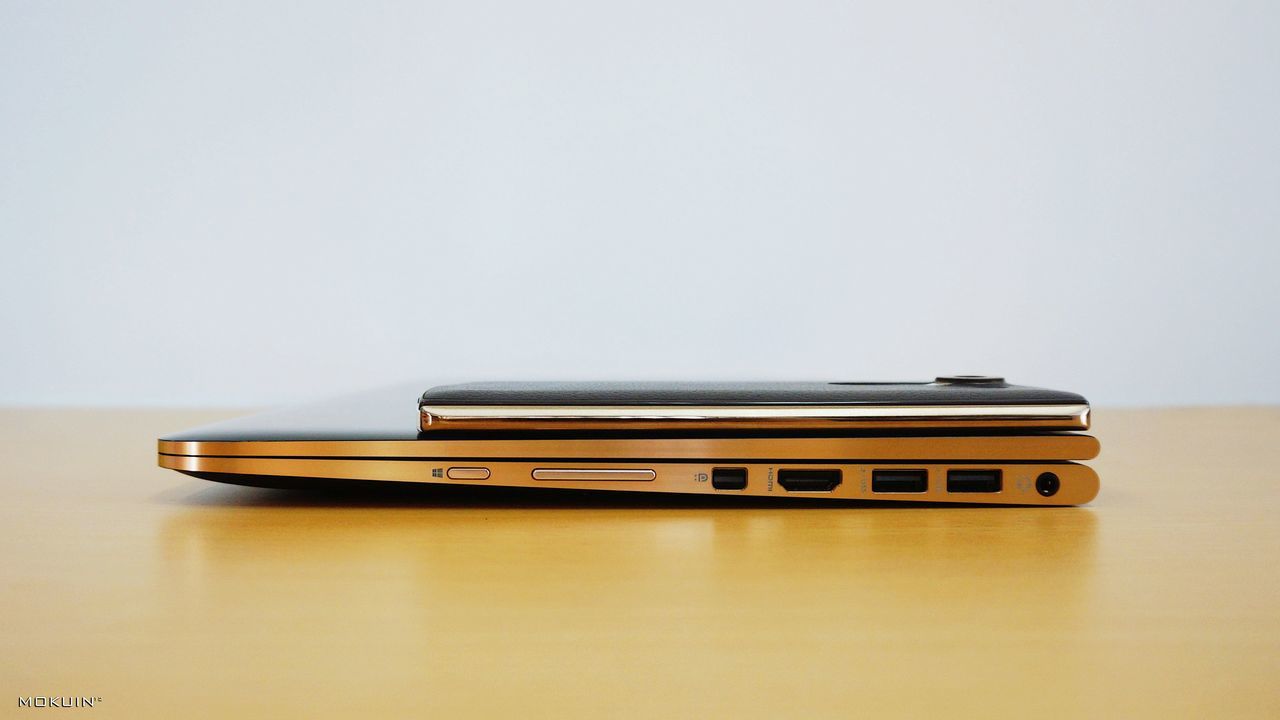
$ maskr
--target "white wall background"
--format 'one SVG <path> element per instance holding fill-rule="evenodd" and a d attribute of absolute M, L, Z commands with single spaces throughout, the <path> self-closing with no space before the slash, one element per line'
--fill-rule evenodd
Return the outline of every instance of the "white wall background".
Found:
<path fill-rule="evenodd" d="M 1280 403 L 1280 2 L 757 2 L 700 0 L 380 2 L 0 2 L 0 404 L 271 404 L 411 378 L 431 382 L 508 378 L 909 379 L 976 371 L 1081 391 L 1097 404 Z"/>

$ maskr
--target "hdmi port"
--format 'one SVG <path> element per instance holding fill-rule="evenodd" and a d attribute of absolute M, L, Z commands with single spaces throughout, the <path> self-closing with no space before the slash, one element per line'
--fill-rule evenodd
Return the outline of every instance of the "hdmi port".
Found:
<path fill-rule="evenodd" d="M 837 469 L 779 469 L 778 474 L 778 484 L 789 492 L 830 492 L 841 484 L 841 471 Z"/>

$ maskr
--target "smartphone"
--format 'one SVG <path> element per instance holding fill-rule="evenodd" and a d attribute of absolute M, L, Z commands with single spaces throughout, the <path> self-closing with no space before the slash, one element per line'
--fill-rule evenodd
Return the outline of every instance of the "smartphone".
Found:
<path fill-rule="evenodd" d="M 426 433 L 444 430 L 645 430 L 678 429 L 752 430 L 770 429 L 837 430 L 934 428 L 999 428 L 1033 430 L 1087 430 L 1090 406 L 1083 396 L 1068 392 L 1010 384 L 995 376 L 941 376 L 930 382 L 479 382 L 432 387 L 419 400 L 420 429 Z"/>

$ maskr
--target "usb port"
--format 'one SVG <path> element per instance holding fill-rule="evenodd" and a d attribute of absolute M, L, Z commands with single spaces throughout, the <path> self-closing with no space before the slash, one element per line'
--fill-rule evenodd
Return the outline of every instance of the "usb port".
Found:
<path fill-rule="evenodd" d="M 717 490 L 744 490 L 747 486 L 747 468 L 713 468 L 711 480 L 713 488 Z"/>
<path fill-rule="evenodd" d="M 837 469 L 779 469 L 777 476 L 779 485 L 789 492 L 830 492 L 841 483 L 841 471 Z"/>
<path fill-rule="evenodd" d="M 1002 475 L 1000 470 L 982 470 L 954 469 L 947 472 L 947 493 L 997 493 L 1002 491 Z"/>
<path fill-rule="evenodd" d="M 928 475 L 926 470 L 872 470 L 872 493 L 925 493 L 928 488 Z"/>

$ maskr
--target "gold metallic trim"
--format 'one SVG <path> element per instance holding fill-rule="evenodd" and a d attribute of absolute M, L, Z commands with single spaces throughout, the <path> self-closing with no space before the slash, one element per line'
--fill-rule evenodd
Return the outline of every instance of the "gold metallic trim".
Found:
<path fill-rule="evenodd" d="M 884 406 L 860 405 L 836 406 L 804 405 L 699 406 L 578 406 L 556 405 L 520 406 L 512 405 L 490 406 L 420 406 L 420 425 L 423 432 L 444 428 L 491 429 L 610 428 L 650 429 L 682 426 L 754 428 L 846 428 L 851 424 L 866 428 L 940 427 L 1025 427 L 1071 429 L 1088 429 L 1089 405 L 1067 405 Z"/>
<path fill-rule="evenodd" d="M 891 500 L 897 502 L 922 502 L 1045 505 L 1075 505 L 1087 503 L 1098 494 L 1098 475 L 1089 467 L 1073 463 L 899 463 L 888 468 L 926 469 L 929 480 L 927 492 L 911 494 L 871 492 L 871 470 L 887 467 L 884 463 L 831 463 L 820 467 L 841 469 L 842 483 L 831 492 L 788 493 L 775 482 L 778 468 L 807 467 L 798 463 L 758 463 L 734 464 L 747 470 L 748 481 L 745 490 L 716 491 L 708 480 L 714 464 L 681 462 L 656 465 L 636 463 L 583 463 L 583 469 L 655 470 L 654 480 L 640 483 L 626 480 L 597 481 L 590 484 L 591 489 L 645 491 L 696 494 L 721 494 L 816 500 Z M 490 462 L 491 475 L 488 480 L 457 480 L 433 475 L 441 466 L 429 461 L 357 459 L 298 459 L 235 457 L 201 457 L 160 455 L 159 466 L 182 471 L 312 478 L 327 478 L 397 482 L 522 487 L 584 488 L 578 480 L 533 480 L 533 471 L 546 465 L 532 462 Z M 960 468 L 1000 469 L 1002 476 L 1002 491 L 995 493 L 946 493 L 946 470 Z M 1042 472 L 1054 472 L 1060 479 L 1060 490 L 1051 497 L 1043 497 L 1035 490 L 1035 480 Z"/>
<path fill-rule="evenodd" d="M 1037 435 L 853 437 L 818 438 L 781 438 L 759 437 L 714 438 L 623 438 L 484 440 L 403 440 L 191 441 L 158 440 L 158 453 L 171 455 L 385 458 L 500 459 L 532 458 L 557 459 L 750 459 L 803 458 L 813 460 L 866 459 L 889 460 L 933 459 L 938 460 L 1033 460 L 1044 461 L 1087 460 L 1097 456 L 1100 448 L 1098 440 L 1090 435 L 1060 433 Z"/>

